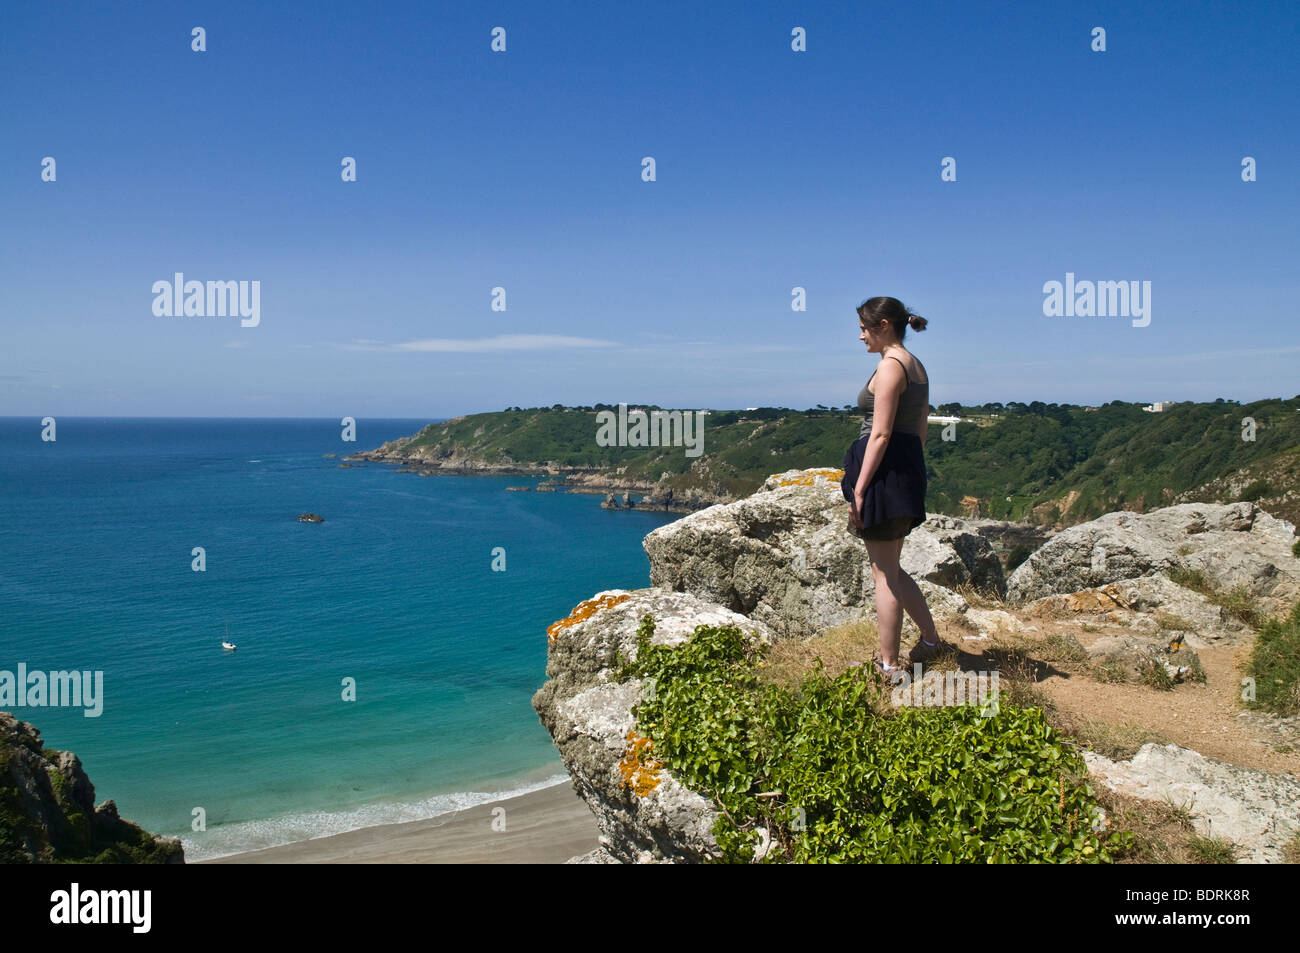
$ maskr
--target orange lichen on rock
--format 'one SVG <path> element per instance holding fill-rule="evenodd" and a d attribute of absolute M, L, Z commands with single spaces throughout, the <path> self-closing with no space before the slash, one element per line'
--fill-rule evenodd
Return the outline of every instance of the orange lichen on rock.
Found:
<path fill-rule="evenodd" d="M 567 618 L 557 621 L 548 627 L 548 642 L 554 642 L 561 630 L 577 624 L 589 618 L 601 609 L 611 607 L 629 599 L 630 594 L 606 594 L 594 599 L 584 601 L 574 608 Z"/>
<path fill-rule="evenodd" d="M 631 789 L 636 796 L 645 797 L 661 784 L 660 772 L 663 764 L 650 755 L 653 743 L 650 738 L 638 735 L 633 729 L 625 735 L 629 745 L 619 765 L 623 784 Z"/>
<path fill-rule="evenodd" d="M 1105 586 L 1064 595 L 1063 600 L 1066 606 L 1075 612 L 1104 613 L 1120 608 L 1129 608 L 1118 588 L 1113 583 Z"/>
<path fill-rule="evenodd" d="M 783 479 L 778 479 L 779 474 L 774 474 L 771 478 L 775 480 L 777 486 L 814 486 L 818 476 L 824 477 L 827 481 L 839 482 L 843 477 L 845 472 L 841 469 L 825 468 L 814 468 L 800 472 L 800 476 Z"/>

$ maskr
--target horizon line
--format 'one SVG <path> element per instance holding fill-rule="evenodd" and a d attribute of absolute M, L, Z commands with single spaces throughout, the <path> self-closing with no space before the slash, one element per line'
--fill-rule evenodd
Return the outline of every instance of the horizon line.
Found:
<path fill-rule="evenodd" d="M 78 420 L 267 420 L 340 421 L 340 416 L 299 416 L 276 414 L 249 416 L 227 415 L 158 415 L 142 414 L 130 415 L 48 414 L 0 414 L 0 421 L 42 419 L 46 417 L 61 417 Z M 1097 408 L 1116 403 L 1138 406 L 1162 403 L 1175 406 L 1179 404 L 1217 404 L 1220 399 L 1225 403 L 1240 405 L 1271 401 L 1285 402 L 1300 399 L 1298 394 L 1292 397 L 1270 396 L 1245 401 L 1235 398 L 1217 398 L 1213 400 L 1174 400 L 1130 401 L 1115 399 L 1095 404 L 1041 401 L 987 401 L 979 404 L 951 401 L 929 407 L 933 413 L 938 407 L 956 403 L 965 408 L 983 407 L 992 404 L 1029 406 L 1035 403 L 1058 407 Z M 676 408 L 670 406 L 645 402 L 623 402 L 628 408 L 654 408 L 668 410 L 708 410 L 714 412 L 742 412 L 764 410 L 784 410 L 796 413 L 835 412 L 857 413 L 856 407 L 845 410 L 846 405 L 803 408 L 783 406 Z M 538 406 L 514 409 L 467 411 L 450 415 L 406 414 L 351 416 L 356 420 L 430 421 L 439 422 L 481 414 L 554 410 L 554 405 Z M 591 407 L 594 413 L 596 405 L 562 405 L 565 411 Z M 605 408 L 617 408 L 619 404 L 606 404 Z"/>

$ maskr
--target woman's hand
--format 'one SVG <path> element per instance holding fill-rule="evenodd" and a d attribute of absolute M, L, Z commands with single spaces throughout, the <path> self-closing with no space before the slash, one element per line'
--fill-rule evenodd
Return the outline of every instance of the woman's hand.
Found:
<path fill-rule="evenodd" d="M 862 514 L 865 504 L 865 490 L 858 490 L 855 488 L 854 498 L 851 503 L 850 516 L 850 523 L 856 529 L 862 529 Z"/>

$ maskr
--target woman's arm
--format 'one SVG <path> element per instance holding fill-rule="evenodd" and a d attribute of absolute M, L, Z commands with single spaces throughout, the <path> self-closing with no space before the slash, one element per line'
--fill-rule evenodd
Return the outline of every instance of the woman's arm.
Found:
<path fill-rule="evenodd" d="M 865 489 L 879 466 L 891 436 L 900 395 L 906 387 L 906 375 L 900 363 L 893 360 L 884 360 L 876 372 L 877 390 L 874 401 L 872 430 L 866 447 L 862 466 L 855 489 L 855 497 L 860 501 L 865 497 Z"/>

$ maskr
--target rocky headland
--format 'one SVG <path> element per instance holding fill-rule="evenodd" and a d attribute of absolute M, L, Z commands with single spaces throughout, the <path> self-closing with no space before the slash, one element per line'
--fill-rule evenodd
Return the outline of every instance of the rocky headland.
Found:
<path fill-rule="evenodd" d="M 1054 534 L 1018 524 L 935 515 L 908 537 L 901 564 L 923 590 L 945 641 L 959 649 L 947 669 L 1019 666 L 1017 689 L 1078 728 L 1073 739 L 1098 790 L 1147 805 L 1176 803 L 1188 837 L 1221 838 L 1192 845 L 1229 843 L 1237 861 L 1277 862 L 1300 834 L 1300 720 L 1246 711 L 1238 702 L 1242 662 L 1264 617 L 1280 618 L 1300 600 L 1300 561 L 1293 553 L 1296 528 L 1249 503 L 1184 503 L 1143 514 L 1115 512 Z M 684 646 L 706 627 L 737 626 L 754 646 L 830 645 L 830 635 L 874 620 L 873 581 L 862 542 L 845 531 L 849 511 L 839 489 L 840 471 L 820 469 L 774 475 L 752 496 L 692 513 L 645 536 L 652 587 L 596 593 L 549 629 L 547 679 L 532 704 L 602 830 L 602 848 L 573 862 L 617 863 L 711 861 L 723 854 L 713 831 L 722 807 L 718 799 L 684 784 L 659 759 L 637 716 L 651 686 L 624 670 L 638 656 L 638 628 L 646 614 L 656 621 L 648 645 Z M 904 626 L 904 647 L 919 635 L 909 618 Z M 860 655 L 839 663 L 840 670 L 869 661 Z M 925 683 L 945 675 L 928 669 L 918 674 Z"/>
<path fill-rule="evenodd" d="M 486 459 L 470 453 L 453 453 L 442 457 L 426 446 L 409 451 L 401 440 L 388 443 L 373 451 L 362 451 L 347 457 L 347 461 L 384 463 L 396 467 L 395 472 L 416 474 L 421 477 L 440 475 L 489 475 L 538 476 L 547 478 L 534 487 L 519 485 L 507 487 L 512 491 L 569 492 L 604 496 L 602 508 L 689 513 L 718 503 L 732 501 L 729 494 L 693 488 L 685 491 L 675 490 L 663 483 L 621 477 L 618 468 L 600 467 L 563 467 L 550 463 L 534 465 Z M 632 502 L 631 494 L 640 498 Z"/>
<path fill-rule="evenodd" d="M 95 790 L 75 753 L 44 749 L 39 732 L 33 725 L 20 721 L 7 712 L 0 712 L 0 863 L 184 863 L 183 849 L 179 839 L 155 836 L 119 816 L 115 803 L 109 799 L 95 806 Z"/>
<path fill-rule="evenodd" d="M 390 441 L 371 451 L 361 451 L 347 456 L 344 460 L 355 463 L 372 462 L 393 465 L 397 471 L 427 477 L 439 474 L 537 476 L 548 478 L 531 489 L 544 492 L 572 492 L 605 496 L 603 507 L 610 509 L 633 509 L 689 513 L 720 502 L 731 502 L 733 495 L 706 480 L 704 485 L 684 489 L 671 486 L 671 474 L 663 473 L 658 480 L 629 475 L 627 466 L 568 466 L 549 461 L 517 461 L 507 453 L 482 450 L 456 442 L 428 441 L 423 433 Z M 455 418 L 442 426 L 453 425 L 465 418 Z M 510 486 L 509 490 L 522 491 L 530 487 Z M 630 494 L 636 494 L 639 498 L 633 505 Z M 621 506 L 612 504 L 621 499 Z"/>

